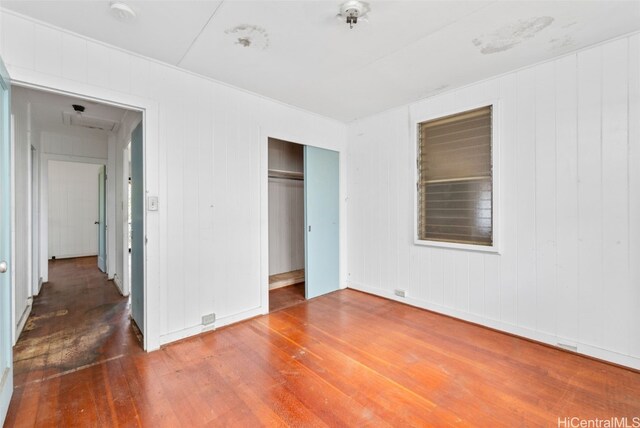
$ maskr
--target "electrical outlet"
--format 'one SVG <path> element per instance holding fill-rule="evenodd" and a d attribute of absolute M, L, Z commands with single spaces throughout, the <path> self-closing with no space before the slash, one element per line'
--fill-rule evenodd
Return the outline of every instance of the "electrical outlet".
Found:
<path fill-rule="evenodd" d="M 215 322 L 215 313 L 210 313 L 212 314 L 209 314 L 202 316 L 202 325 L 207 325 L 211 324 Z"/>
<path fill-rule="evenodd" d="M 394 292 L 395 295 L 401 297 L 406 297 L 406 293 L 405 290 L 397 289 L 395 289 Z"/>

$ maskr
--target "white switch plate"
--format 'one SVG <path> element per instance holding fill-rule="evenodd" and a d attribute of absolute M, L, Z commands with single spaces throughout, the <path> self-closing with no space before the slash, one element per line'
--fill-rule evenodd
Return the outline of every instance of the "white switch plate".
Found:
<path fill-rule="evenodd" d="M 149 196 L 148 199 L 148 211 L 157 211 L 158 209 L 158 197 L 156 196 Z"/>

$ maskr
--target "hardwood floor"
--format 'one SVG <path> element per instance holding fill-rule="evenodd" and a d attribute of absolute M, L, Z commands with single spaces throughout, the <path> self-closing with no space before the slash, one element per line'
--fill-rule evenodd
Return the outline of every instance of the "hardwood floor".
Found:
<path fill-rule="evenodd" d="M 269 308 L 270 312 L 286 308 L 305 301 L 305 282 L 295 284 L 275 289 L 269 291 Z"/>
<path fill-rule="evenodd" d="M 616 367 L 384 299 L 351 290 L 342 290 L 295 306 L 164 347 L 157 352 L 131 354 L 61 376 L 16 387 L 6 426 L 145 426 L 152 427 L 245 426 L 444 426 L 455 425 L 488 427 L 509 426 L 558 426 L 558 418 L 576 417 L 585 419 L 640 416 L 640 373 Z"/>
<path fill-rule="evenodd" d="M 19 387 L 26 383 L 35 382 L 111 358 L 143 351 L 130 324 L 128 305 L 128 298 L 121 296 L 113 283 L 97 268 L 97 257 L 78 258 L 49 261 L 49 282 L 44 285 L 39 295 L 34 299 L 32 311 L 14 349 L 14 384 Z"/>

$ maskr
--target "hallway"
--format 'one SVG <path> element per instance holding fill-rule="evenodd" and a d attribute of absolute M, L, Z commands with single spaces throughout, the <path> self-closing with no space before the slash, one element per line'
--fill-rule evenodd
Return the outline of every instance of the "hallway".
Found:
<path fill-rule="evenodd" d="M 31 313 L 14 349 L 14 384 L 17 389 L 27 384 L 38 382 L 100 362 L 143 351 L 130 320 L 129 299 L 120 295 L 115 285 L 97 268 L 97 257 L 78 258 L 49 261 L 49 282 L 44 284 L 40 293 L 34 300 Z"/>

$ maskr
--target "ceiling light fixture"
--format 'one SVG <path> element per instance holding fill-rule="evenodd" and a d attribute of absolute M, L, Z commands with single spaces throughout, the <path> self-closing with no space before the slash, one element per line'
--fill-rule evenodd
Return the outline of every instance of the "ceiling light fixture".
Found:
<path fill-rule="evenodd" d="M 357 0 L 350 0 L 341 5 L 340 12 L 337 16 L 338 19 L 343 20 L 349 25 L 350 29 L 353 29 L 353 26 L 359 22 L 357 21 L 366 21 L 366 16 L 370 9 L 367 3 L 362 2 Z"/>
<path fill-rule="evenodd" d="M 130 6 L 125 3 L 116 1 L 110 3 L 110 7 L 112 15 L 117 19 L 123 22 L 128 22 L 133 20 L 136 18 L 136 14 L 134 10 Z"/>

